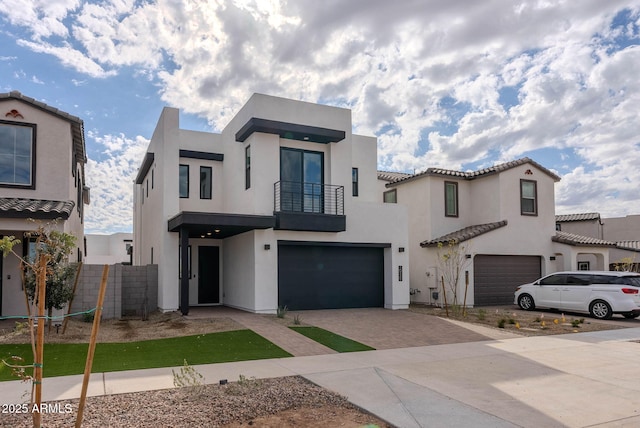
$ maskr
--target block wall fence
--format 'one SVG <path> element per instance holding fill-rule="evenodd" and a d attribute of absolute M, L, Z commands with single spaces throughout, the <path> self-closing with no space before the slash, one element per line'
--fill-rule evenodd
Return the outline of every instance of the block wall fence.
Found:
<path fill-rule="evenodd" d="M 142 316 L 157 309 L 158 271 L 157 265 L 134 266 L 119 264 L 109 265 L 108 281 L 103 304 L 103 319 L 118 319 L 124 316 Z M 104 265 L 83 265 L 78 285 L 72 306 L 72 313 L 87 311 L 96 307 Z"/>

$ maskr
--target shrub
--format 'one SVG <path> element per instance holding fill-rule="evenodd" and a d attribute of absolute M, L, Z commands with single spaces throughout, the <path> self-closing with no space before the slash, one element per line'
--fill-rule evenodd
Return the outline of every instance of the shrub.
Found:
<path fill-rule="evenodd" d="M 284 318 L 287 312 L 288 312 L 288 308 L 286 305 L 282 307 L 279 306 L 277 309 L 276 314 L 278 318 Z"/>

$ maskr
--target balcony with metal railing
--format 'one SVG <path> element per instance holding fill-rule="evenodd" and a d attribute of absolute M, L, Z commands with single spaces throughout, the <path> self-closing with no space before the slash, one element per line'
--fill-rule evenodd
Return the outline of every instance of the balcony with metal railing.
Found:
<path fill-rule="evenodd" d="M 316 231 L 337 232 L 346 230 L 346 218 L 344 212 L 344 186 L 329 185 L 317 183 L 280 181 L 274 184 L 274 212 L 276 216 L 276 229 L 285 230 Z"/>

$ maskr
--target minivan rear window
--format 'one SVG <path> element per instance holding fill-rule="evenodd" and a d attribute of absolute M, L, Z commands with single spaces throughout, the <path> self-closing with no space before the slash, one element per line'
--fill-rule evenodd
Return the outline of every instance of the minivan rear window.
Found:
<path fill-rule="evenodd" d="M 640 287 L 640 275 L 635 275 L 633 276 L 627 276 L 621 278 L 624 280 L 625 285 L 630 285 L 638 287 Z"/>

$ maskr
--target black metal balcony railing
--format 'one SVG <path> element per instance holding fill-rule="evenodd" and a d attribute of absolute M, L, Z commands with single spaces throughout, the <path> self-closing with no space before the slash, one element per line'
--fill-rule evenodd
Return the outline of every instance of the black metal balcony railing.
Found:
<path fill-rule="evenodd" d="M 298 212 L 337 215 L 344 215 L 344 186 L 328 185 L 315 183 L 299 182 L 279 181 L 274 184 L 274 212 Z"/>

